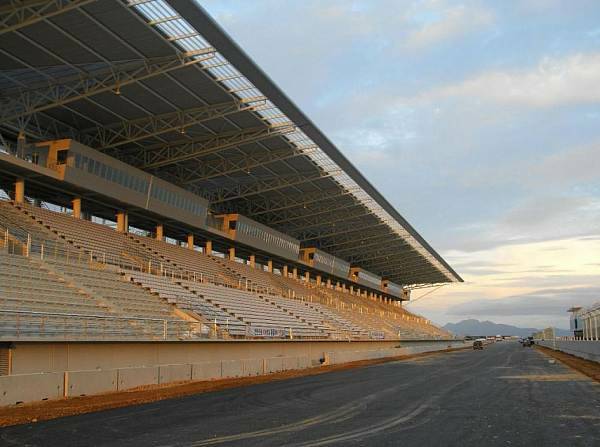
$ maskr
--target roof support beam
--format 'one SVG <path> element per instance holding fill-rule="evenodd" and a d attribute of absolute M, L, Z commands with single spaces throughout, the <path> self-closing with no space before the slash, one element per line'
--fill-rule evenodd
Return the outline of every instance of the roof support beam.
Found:
<path fill-rule="evenodd" d="M 360 231 L 364 231 L 378 227 L 387 226 L 387 224 L 383 222 L 379 222 L 379 223 L 362 226 L 356 227 L 351 227 L 350 229 L 346 229 L 346 228 L 327 233 L 315 233 L 314 236 L 304 235 L 298 239 L 302 242 L 311 241 L 333 236 L 344 234 L 352 233 Z"/>
<path fill-rule="evenodd" d="M 291 213 L 293 212 L 282 213 L 281 216 L 272 220 L 268 220 L 268 225 L 288 224 L 293 221 L 311 218 L 325 214 L 329 214 L 348 209 L 359 207 L 364 207 L 364 205 L 356 201 L 336 207 L 336 203 L 332 203 L 322 204 L 316 207 L 311 206 L 309 211 L 308 207 L 304 208 L 299 212 Z M 339 199 L 334 199 L 334 201 L 339 203 Z"/>
<path fill-rule="evenodd" d="M 130 84 L 210 59 L 215 49 L 211 49 L 182 53 L 169 57 L 128 61 L 120 64 L 108 65 L 84 74 L 78 73 L 63 79 L 57 79 L 51 82 L 47 80 L 41 87 L 30 89 L 20 89 L 15 93 L 4 98 L 0 104 L 0 121 L 10 121 L 89 97 L 103 92 L 112 91 L 117 95 L 121 95 L 121 89 Z"/>
<path fill-rule="evenodd" d="M 334 174 L 318 171 L 315 173 L 305 174 L 301 173 L 284 176 L 278 176 L 268 180 L 262 180 L 254 182 L 248 185 L 239 185 L 230 189 L 222 188 L 203 194 L 212 204 L 216 204 L 262 194 L 268 192 L 290 187 L 331 177 Z"/>
<path fill-rule="evenodd" d="M 300 191 L 284 195 L 255 198 L 242 204 L 236 202 L 235 206 L 226 204 L 223 205 L 224 212 L 238 212 L 244 214 L 245 216 L 254 218 L 264 222 L 268 220 L 270 213 L 278 219 L 281 211 L 297 208 L 307 209 L 309 205 L 325 201 L 329 201 L 342 197 L 350 196 L 350 192 L 344 190 L 340 188 L 328 188 L 328 189 L 305 193 Z"/>
<path fill-rule="evenodd" d="M 283 226 L 287 227 L 287 231 L 292 232 L 296 230 L 303 231 L 310 228 L 317 227 L 326 227 L 334 225 L 338 222 L 342 222 L 349 221 L 363 217 L 371 216 L 372 214 L 369 210 L 365 211 L 365 209 L 356 210 L 336 213 L 334 218 L 328 220 L 314 219 L 298 223 L 294 226 L 288 226 L 287 224 L 283 224 Z"/>
<path fill-rule="evenodd" d="M 213 154 L 242 145 L 262 141 L 266 139 L 284 135 L 291 132 L 293 128 L 283 126 L 273 127 L 260 126 L 231 132 L 221 133 L 187 141 L 175 142 L 171 144 L 146 147 L 141 154 L 141 160 L 136 165 L 144 169 L 160 168 L 180 162 Z M 195 180 L 197 169 L 190 167 L 188 175 L 180 180 L 184 183 L 193 184 Z M 199 164 L 201 169 L 204 164 Z"/>
<path fill-rule="evenodd" d="M 186 128 L 200 123 L 243 111 L 252 110 L 256 101 L 262 101 L 264 98 L 252 98 L 241 101 L 233 101 L 183 110 L 131 120 L 124 121 L 110 125 L 91 128 L 82 131 L 86 144 L 103 151 L 153 137 L 169 132 L 176 131 L 184 133 Z"/>
<path fill-rule="evenodd" d="M 6 4 L 0 7 L 0 35 L 17 30 L 41 21 L 88 4 L 96 0 L 11 0 Z"/>
<path fill-rule="evenodd" d="M 340 255 L 349 251 L 354 251 L 358 248 L 361 250 L 382 246 L 387 246 L 396 242 L 402 241 L 402 246 L 409 246 L 403 239 L 394 239 L 388 234 L 385 235 L 372 237 L 371 240 L 375 239 L 377 241 L 366 244 L 363 243 L 364 239 L 362 237 L 357 245 L 350 247 L 342 249 L 336 249 L 336 254 Z M 385 238 L 384 240 L 380 240 L 381 238 Z M 345 245 L 349 243 L 345 243 Z"/>
<path fill-rule="evenodd" d="M 205 181 L 210 179 L 227 175 L 237 172 L 246 171 L 249 175 L 252 169 L 272 163 L 305 155 L 309 152 L 304 149 L 300 149 L 294 147 L 281 150 L 269 151 L 258 154 L 245 154 L 235 157 L 225 157 L 219 160 L 206 163 L 200 162 L 197 169 L 192 169 L 193 173 L 189 180 L 183 182 L 187 184 L 193 184 Z M 258 141 L 275 136 L 278 134 L 268 133 L 263 137 L 241 143 L 242 144 Z M 289 133 L 282 129 L 281 135 Z"/>
<path fill-rule="evenodd" d="M 339 241 L 336 239 L 329 241 L 319 247 L 325 250 L 336 251 L 340 247 L 348 245 L 355 247 L 359 246 L 355 238 L 346 238 Z M 374 240 L 376 239 L 378 240 L 384 238 L 388 242 L 398 235 L 393 231 L 385 232 L 379 231 L 374 232 L 366 232 L 361 236 L 360 241 Z"/>

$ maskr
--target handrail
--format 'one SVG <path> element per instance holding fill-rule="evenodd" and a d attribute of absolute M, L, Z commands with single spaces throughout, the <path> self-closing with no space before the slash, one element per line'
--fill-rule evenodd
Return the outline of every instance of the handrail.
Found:
<path fill-rule="evenodd" d="M 155 318 L 133 317 L 126 317 L 103 315 L 86 314 L 68 313 L 47 312 L 35 311 L 12 310 L 2 309 L 0 312 L 2 314 L 23 314 L 39 316 L 73 317 L 80 318 L 92 318 L 114 320 L 128 320 L 151 321 L 161 322 L 170 321 L 178 322 L 181 320 L 174 320 Z M 196 322 L 187 322 L 191 324 Z"/>

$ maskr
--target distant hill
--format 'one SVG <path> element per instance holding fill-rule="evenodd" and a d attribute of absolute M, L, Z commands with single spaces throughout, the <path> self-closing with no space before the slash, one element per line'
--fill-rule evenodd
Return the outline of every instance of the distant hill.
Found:
<path fill-rule="evenodd" d="M 488 336 L 501 334 L 502 335 L 528 336 L 540 330 L 536 328 L 522 328 L 505 324 L 498 324 L 491 321 L 481 321 L 474 319 L 468 319 L 455 323 L 448 323 L 443 328 L 457 335 L 477 335 Z M 556 336 L 570 335 L 569 330 L 560 329 L 556 329 Z"/>

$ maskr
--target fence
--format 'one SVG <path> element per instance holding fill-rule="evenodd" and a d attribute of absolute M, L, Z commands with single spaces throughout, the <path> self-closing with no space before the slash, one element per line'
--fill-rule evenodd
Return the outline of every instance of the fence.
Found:
<path fill-rule="evenodd" d="M 97 315 L 7 310 L 0 310 L 0 318 L 3 322 L 0 326 L 0 339 L 15 341 L 32 339 L 71 340 L 118 340 L 130 338 L 137 340 L 157 340 L 209 338 L 209 327 L 199 322 L 133 317 L 120 317 Z"/>

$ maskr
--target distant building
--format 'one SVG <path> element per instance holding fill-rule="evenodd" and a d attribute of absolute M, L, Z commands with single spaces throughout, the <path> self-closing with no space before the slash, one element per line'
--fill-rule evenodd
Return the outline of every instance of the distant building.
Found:
<path fill-rule="evenodd" d="M 598 302 L 588 308 L 578 307 L 572 307 L 567 311 L 571 313 L 570 322 L 570 329 L 576 339 L 593 340 L 600 340 L 600 302 Z"/>

